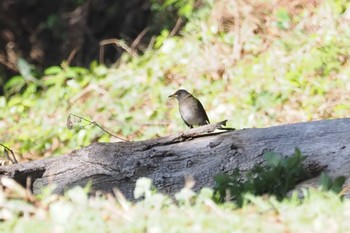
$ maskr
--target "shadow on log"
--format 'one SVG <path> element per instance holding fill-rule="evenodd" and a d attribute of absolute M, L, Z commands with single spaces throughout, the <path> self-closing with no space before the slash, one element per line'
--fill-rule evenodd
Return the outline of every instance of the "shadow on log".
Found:
<path fill-rule="evenodd" d="M 348 178 L 350 174 L 350 119 L 336 119 L 276 126 L 267 128 L 258 128 L 210 133 L 225 122 L 221 122 L 192 129 L 174 135 L 144 141 L 109 143 L 96 143 L 60 157 L 43 159 L 31 162 L 0 167 L 0 174 L 10 177 L 25 186 L 29 176 L 31 180 L 31 188 L 34 193 L 38 193 L 44 187 L 51 184 L 56 184 L 55 192 L 60 193 L 77 185 L 84 186 L 91 180 L 93 191 L 112 192 L 113 188 L 117 188 L 128 198 L 132 199 L 136 180 L 141 177 L 150 177 L 157 189 L 164 193 L 173 194 L 181 189 L 184 185 L 185 177 L 192 176 L 196 182 L 194 189 L 197 190 L 205 186 L 213 187 L 213 176 L 219 173 L 233 171 L 237 166 L 242 170 L 246 170 L 263 161 L 262 155 L 266 151 L 273 151 L 286 156 L 292 155 L 297 146 L 307 158 L 305 163 L 308 169 L 318 171 L 323 168 L 332 176 L 344 175 Z"/>

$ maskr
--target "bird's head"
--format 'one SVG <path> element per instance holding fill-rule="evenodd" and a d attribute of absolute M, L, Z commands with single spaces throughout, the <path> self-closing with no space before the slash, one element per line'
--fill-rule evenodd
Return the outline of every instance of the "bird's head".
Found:
<path fill-rule="evenodd" d="M 171 98 L 169 97 L 174 97 L 179 101 L 180 101 L 188 97 L 189 96 L 191 96 L 191 94 L 185 90 L 184 89 L 180 89 L 178 90 L 173 94 L 168 97 Z"/>

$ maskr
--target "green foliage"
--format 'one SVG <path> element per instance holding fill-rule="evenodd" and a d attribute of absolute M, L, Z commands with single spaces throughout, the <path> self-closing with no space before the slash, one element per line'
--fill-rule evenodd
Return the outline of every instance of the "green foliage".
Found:
<path fill-rule="evenodd" d="M 294 155 L 286 158 L 282 158 L 281 155 L 271 152 L 265 152 L 264 154 L 265 166 L 261 165 L 255 165 L 252 169 L 245 173 L 245 177 L 242 179 L 242 173 L 237 167 L 232 175 L 221 174 L 214 176 L 215 184 L 215 188 L 214 199 L 219 202 L 228 201 L 234 201 L 237 205 L 242 206 L 244 199 L 244 195 L 248 193 L 255 195 L 261 195 L 265 194 L 274 195 L 279 200 L 284 199 L 289 191 L 294 188 L 298 181 L 309 178 L 304 168 L 302 163 L 305 158 L 298 149 L 295 149 Z"/>
<path fill-rule="evenodd" d="M 162 5 L 162 7 L 161 7 L 164 11 L 164 9 L 169 7 L 173 7 L 178 10 L 177 11 L 179 16 L 185 17 L 189 19 L 193 11 L 195 0 L 166 0 Z"/>
<path fill-rule="evenodd" d="M 338 194 L 339 193 L 342 191 L 344 183 L 345 183 L 347 177 L 341 176 L 336 177 L 333 179 L 324 172 L 322 172 L 320 176 L 320 185 L 323 191 L 332 191 Z"/>
<path fill-rule="evenodd" d="M 60 143 L 66 143 L 70 141 L 71 146 L 75 147 L 90 144 L 94 135 L 91 130 L 89 135 L 84 131 L 69 132 L 65 127 L 64 118 L 68 116 L 68 111 L 71 106 L 70 99 L 77 95 L 82 89 L 87 88 L 92 79 L 97 80 L 104 76 L 101 65 L 99 68 L 93 67 L 89 70 L 79 67 L 68 67 L 63 64 L 62 67 L 57 66 L 51 67 L 45 70 L 45 78 L 40 82 L 26 82 L 22 76 L 15 76 L 6 84 L 5 88 L 6 94 L 10 96 L 4 108 L 9 110 L 0 112 L 0 118 L 7 119 L 14 122 L 17 118 L 21 125 L 11 124 L 3 132 L 6 136 L 7 144 L 12 145 L 15 143 L 20 143 L 20 147 L 16 149 L 16 153 L 24 153 L 28 151 L 42 151 L 42 152 L 55 150 L 56 153 L 61 153 L 63 148 L 58 148 Z M 54 127 L 49 125 L 47 121 L 55 119 L 56 123 Z M 7 140 L 15 136 L 15 141 Z M 38 93 L 38 89 L 45 90 Z M 57 111 L 59 113 L 56 117 Z"/>
<path fill-rule="evenodd" d="M 5 92 L 9 95 L 20 92 L 23 87 L 24 87 L 26 83 L 23 77 L 19 75 L 13 77 L 5 84 L 4 88 Z"/>
<path fill-rule="evenodd" d="M 19 158 L 32 159 L 46 156 L 59 155 L 96 141 L 107 142 L 113 140 L 98 128 L 91 125 L 69 131 L 65 124 L 67 116 L 72 113 L 96 122 L 112 133 L 133 140 L 146 139 L 179 131 L 186 128 L 179 115 L 175 101 L 170 100 L 166 97 L 179 88 L 185 88 L 192 92 L 201 100 L 212 122 L 228 119 L 231 127 L 237 128 L 264 127 L 277 124 L 329 118 L 347 117 L 350 113 L 350 105 L 346 98 L 350 74 L 350 67 L 347 54 L 350 49 L 350 29 L 343 24 L 342 12 L 349 7 L 346 1 L 326 1 L 318 5 L 293 8 L 294 4 L 273 6 L 267 1 L 258 2 L 268 7 L 255 7 L 254 2 L 250 3 L 242 2 L 240 9 L 252 9 L 240 12 L 242 18 L 240 28 L 242 34 L 237 44 L 233 13 L 232 2 L 206 0 L 196 4 L 192 1 L 154 1 L 154 6 L 163 17 L 170 17 L 172 26 L 168 27 L 161 17 L 156 19 L 163 24 L 159 35 L 155 37 L 154 44 L 150 44 L 143 54 L 136 57 L 124 53 L 116 65 L 108 68 L 93 61 L 89 68 L 69 67 L 66 62 L 45 69 L 43 77 L 37 77 L 35 70 L 28 62 L 20 61 L 21 74 L 12 78 L 6 85 L 4 97 L 0 96 L 0 129 L 2 143 L 13 149 Z M 178 17 L 187 18 L 177 36 L 169 37 Z M 241 46 L 241 54 L 237 60 L 234 56 L 236 46 Z M 55 17 L 48 19 L 48 24 L 55 28 Z M 179 16 L 179 9 L 184 10 L 183 16 Z M 318 26 L 310 22 L 320 22 Z M 81 0 L 74 3 L 81 4 Z"/>
<path fill-rule="evenodd" d="M 171 31 L 175 28 L 177 23 L 185 21 L 190 21 L 205 20 L 210 11 L 210 7 L 212 6 L 212 1 L 210 0 L 201 1 L 200 5 L 197 0 L 151 0 L 151 10 L 153 14 L 152 25 L 153 26 L 151 30 L 160 32 L 163 37 L 165 33 Z M 191 28 L 192 28 L 191 24 L 186 24 Z"/>
<path fill-rule="evenodd" d="M 175 200 L 171 197 L 155 191 L 150 179 L 144 178 L 136 182 L 136 189 L 147 193 L 142 200 L 135 202 L 127 201 L 117 190 L 114 197 L 110 195 L 101 195 L 89 196 L 88 191 L 80 187 L 76 187 L 67 191 L 61 196 L 49 193 L 52 188 L 46 189 L 44 193 L 39 196 L 30 195 L 24 188 L 10 180 L 5 181 L 6 190 L 0 189 L 0 218 L 4 221 L 0 221 L 0 232 L 7 232 L 126 232 L 199 232 L 203 233 L 216 232 L 312 232 L 331 232 L 336 225 L 339 232 L 348 232 L 350 224 L 343 220 L 348 218 L 348 208 L 350 203 L 348 199 L 341 200 L 335 193 L 311 189 L 306 191 L 303 200 L 299 199 L 295 196 L 278 202 L 275 197 L 262 197 L 250 195 L 245 196 L 249 203 L 240 208 L 236 208 L 229 202 L 217 205 L 212 199 L 213 190 L 206 188 L 201 189 L 197 194 L 190 189 L 185 187 L 179 193 L 175 194 Z"/>
<path fill-rule="evenodd" d="M 190 18 L 192 13 L 194 9 L 195 0 L 179 0 L 181 1 L 175 0 L 164 0 L 166 1 L 160 0 L 152 0 L 151 3 L 152 4 L 151 9 L 154 11 L 164 15 L 172 12 L 175 10 L 180 17 L 184 17 L 188 19 Z"/>
<path fill-rule="evenodd" d="M 153 1 L 153 10 L 159 12 L 157 19 L 159 28 L 151 29 L 161 33 L 143 54 L 135 58 L 125 53 L 111 69 L 92 61 L 90 68 L 70 67 L 65 63 L 45 69 L 43 77 L 38 78 L 34 67 L 25 61 L 19 61 L 20 75 L 13 77 L 5 86 L 5 96 L 0 96 L 0 125 L 1 141 L 23 159 L 31 159 L 62 154 L 95 141 L 111 141 L 110 137 L 94 126 L 67 130 L 65 122 L 70 112 L 97 122 L 113 132 L 133 140 L 146 139 L 179 131 L 185 128 L 175 104 L 166 97 L 180 87 L 188 88 L 202 101 L 212 122 L 228 119 L 234 128 L 260 127 L 274 124 L 327 118 L 344 117 L 350 114 L 350 105 L 347 100 L 349 86 L 350 68 L 347 55 L 350 48 L 350 31 L 343 14 L 349 6 L 348 0 L 323 1 L 316 7 L 298 7 L 301 11 L 290 12 L 290 6 L 273 6 L 273 12 L 263 7 L 256 8 L 252 5 L 244 5 L 239 9 L 249 9 L 241 12 L 240 38 L 238 42 L 233 18 L 219 7 L 221 1 L 201 1 L 200 7 L 196 9 L 193 1 Z M 301 164 L 303 158 L 297 150 L 294 156 L 284 159 L 272 152 L 265 153 L 265 169 L 258 166 L 246 173 L 244 179 L 240 179 L 242 172 L 236 169 L 231 176 L 217 176 L 216 200 L 233 200 L 239 204 L 246 203 L 242 208 L 234 209 L 232 201 L 218 205 L 212 200 L 213 190 L 205 188 L 197 194 L 186 187 L 175 195 L 176 202 L 170 197 L 155 191 L 149 180 L 139 181 L 134 195 L 142 200 L 136 203 L 130 203 L 117 193 L 118 198 L 101 196 L 89 197 L 86 191 L 78 188 L 69 191 L 63 196 L 52 195 L 49 188 L 38 197 L 28 197 L 26 191 L 17 187 L 0 190 L 0 232 L 212 232 L 336 232 L 349 232 L 350 226 L 344 219 L 348 218 L 349 200 L 341 201 L 338 194 L 343 184 L 343 177 L 332 179 L 323 174 L 320 181 L 323 189 L 333 191 L 306 190 L 301 201 L 296 195 L 279 201 L 297 180 L 303 178 Z M 44 27 L 55 30 L 61 39 L 65 37 L 56 14 L 47 17 Z M 183 29 L 174 37 L 168 37 L 179 17 L 186 21 Z M 272 193 L 277 197 L 243 195 L 247 192 L 259 194 Z M 239 59 L 232 56 L 237 50 L 237 46 L 241 46 Z M 259 20 L 270 24 L 259 24 Z M 252 15 L 244 15 L 251 10 Z M 84 3 L 79 0 L 75 4 Z"/>
<path fill-rule="evenodd" d="M 290 25 L 291 17 L 290 19 L 289 12 L 284 8 L 282 8 L 276 11 L 276 16 L 277 20 L 276 22 L 276 26 L 281 29 L 289 29 Z"/>

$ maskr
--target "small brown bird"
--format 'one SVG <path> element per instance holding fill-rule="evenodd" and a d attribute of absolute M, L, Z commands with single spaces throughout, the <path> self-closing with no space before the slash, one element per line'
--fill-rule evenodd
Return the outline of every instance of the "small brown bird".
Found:
<path fill-rule="evenodd" d="M 205 125 L 210 123 L 207 115 L 200 101 L 184 89 L 179 89 L 173 94 L 168 97 L 175 97 L 178 101 L 180 114 L 183 120 L 188 127 L 193 128 L 193 126 L 197 125 L 198 126 Z"/>

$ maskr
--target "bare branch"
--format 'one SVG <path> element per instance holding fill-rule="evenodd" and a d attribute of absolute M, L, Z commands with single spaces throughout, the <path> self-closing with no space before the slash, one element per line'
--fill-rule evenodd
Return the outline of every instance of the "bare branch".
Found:
<path fill-rule="evenodd" d="M 113 137 L 117 138 L 123 141 L 129 141 L 129 140 L 122 138 L 111 133 L 98 124 L 97 122 L 88 120 L 88 119 L 82 117 L 74 114 L 72 113 L 70 113 L 67 118 L 67 128 L 70 129 L 73 127 L 73 124 L 71 120 L 71 116 L 73 116 L 81 120 L 88 122 L 88 124 L 82 127 L 86 127 L 88 125 L 94 125 L 98 127 L 103 131 L 109 135 Z"/>
<path fill-rule="evenodd" d="M 0 147 L 1 145 L 4 149 L 4 153 L 8 160 L 12 162 L 12 164 L 17 164 L 18 162 L 13 151 L 11 149 L 4 145 L 0 143 Z M 11 157 L 12 155 L 12 159 Z"/>

